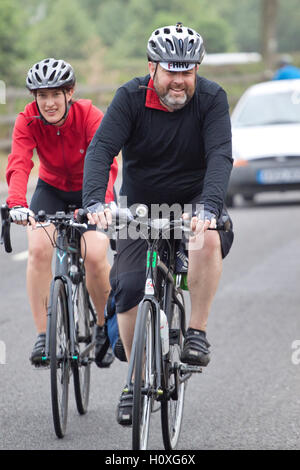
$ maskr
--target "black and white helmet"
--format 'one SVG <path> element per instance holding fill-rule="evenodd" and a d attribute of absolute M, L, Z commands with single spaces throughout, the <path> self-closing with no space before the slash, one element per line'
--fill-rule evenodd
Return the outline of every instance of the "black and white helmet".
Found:
<path fill-rule="evenodd" d="M 165 26 L 154 31 L 149 39 L 147 47 L 148 60 L 155 62 L 181 62 L 199 64 L 202 62 L 205 52 L 205 50 L 202 37 L 194 30 L 188 27 L 184 27 L 181 23 L 178 23 L 174 26 Z"/>
<path fill-rule="evenodd" d="M 48 88 L 73 87 L 75 84 L 75 77 L 73 69 L 71 65 L 63 60 L 57 60 L 53 58 L 47 58 L 33 65 L 33 66 L 28 72 L 26 80 L 26 85 L 29 90 L 35 90 L 43 88 Z"/>

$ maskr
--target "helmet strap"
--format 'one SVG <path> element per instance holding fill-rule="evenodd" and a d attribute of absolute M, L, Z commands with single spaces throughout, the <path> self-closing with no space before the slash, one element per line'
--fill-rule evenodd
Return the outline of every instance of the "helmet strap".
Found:
<path fill-rule="evenodd" d="M 158 62 L 156 62 L 156 65 L 153 77 L 153 82 L 154 82 L 158 67 Z"/>

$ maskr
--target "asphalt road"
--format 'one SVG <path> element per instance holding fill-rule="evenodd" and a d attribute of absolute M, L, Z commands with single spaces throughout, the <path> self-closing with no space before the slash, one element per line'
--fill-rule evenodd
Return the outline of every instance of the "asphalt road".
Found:
<path fill-rule="evenodd" d="M 300 268 L 300 197 L 289 202 L 286 195 L 282 204 L 280 196 L 262 201 L 254 207 L 239 206 L 231 210 L 235 228 L 235 242 L 228 258 L 224 261 L 223 276 L 213 306 L 208 325 L 208 338 L 212 346 L 212 359 L 208 368 L 190 380 L 187 389 L 183 426 L 178 448 L 184 450 L 215 449 L 300 449 Z M 36 336 L 27 300 L 25 284 L 26 256 L 26 233 L 22 228 L 14 226 L 12 230 L 13 253 L 9 255 L 0 246 L 0 362 L 6 362 L 0 365 L 0 449 L 12 450 L 37 449 L 45 450 L 90 449 L 130 449 L 130 430 L 118 426 L 115 417 L 116 404 L 126 377 L 126 364 L 115 361 L 110 369 L 102 370 L 93 365 L 90 403 L 87 415 L 79 416 L 76 410 L 73 388 L 70 388 L 69 414 L 67 434 L 61 441 L 55 435 L 52 423 L 49 370 L 36 370 L 29 364 L 29 356 Z M 157 412 L 152 418 L 149 445 L 151 449 L 163 449 L 159 417 Z M 5 345 L 6 351 L 5 358 L 2 351 Z"/>

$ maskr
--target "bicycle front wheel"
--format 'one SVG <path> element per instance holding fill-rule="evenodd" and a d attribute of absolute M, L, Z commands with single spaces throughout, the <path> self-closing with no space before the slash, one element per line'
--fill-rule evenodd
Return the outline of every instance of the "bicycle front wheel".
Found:
<path fill-rule="evenodd" d="M 90 356 L 91 350 L 90 346 L 92 341 L 92 330 L 90 318 L 90 313 L 88 303 L 88 294 L 84 284 L 81 282 L 75 286 L 73 297 L 73 302 L 75 326 L 75 333 L 77 352 L 77 358 L 74 358 L 73 367 L 73 373 L 75 397 L 77 408 L 79 414 L 86 414 L 88 407 L 90 390 L 91 362 Z"/>
<path fill-rule="evenodd" d="M 139 325 L 139 331 L 137 331 L 136 341 L 135 362 L 133 392 L 133 416 L 132 439 L 132 448 L 135 450 L 143 450 L 147 449 L 150 423 L 150 418 L 153 400 L 154 382 L 154 365 L 155 361 L 154 356 L 154 316 L 152 304 L 146 300 L 141 306 L 141 311 L 137 314 L 142 316 Z"/>
<path fill-rule="evenodd" d="M 69 350 L 69 339 L 68 316 L 66 294 L 64 284 L 59 278 L 55 281 L 51 303 L 50 348 L 50 363 L 51 385 L 52 411 L 55 431 L 57 436 L 60 438 L 64 437 L 67 423 L 69 382 L 70 371 Z"/>
<path fill-rule="evenodd" d="M 171 450 L 175 448 L 178 442 L 182 423 L 184 402 L 186 385 L 186 381 L 181 381 L 180 366 L 180 355 L 184 340 L 183 336 L 182 327 L 185 321 L 182 317 L 182 312 L 176 303 L 172 301 L 172 310 L 171 319 L 169 327 L 169 353 L 165 363 L 165 373 L 164 375 L 167 400 L 162 401 L 161 408 L 161 422 L 164 446 L 166 450 Z M 184 306 L 184 298 L 182 292 L 178 290 L 177 297 L 180 303 Z"/>

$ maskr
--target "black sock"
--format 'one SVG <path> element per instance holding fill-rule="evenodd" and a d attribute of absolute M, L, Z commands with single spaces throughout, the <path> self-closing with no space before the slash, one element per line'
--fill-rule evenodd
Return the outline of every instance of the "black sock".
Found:
<path fill-rule="evenodd" d="M 201 330 L 197 329 L 196 329 L 189 327 L 188 329 L 188 333 L 189 332 L 193 334 L 199 335 L 200 332 L 201 334 L 201 335 L 206 337 L 206 331 Z"/>

